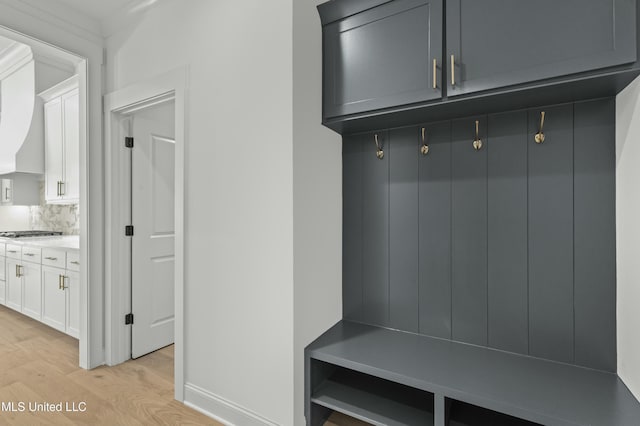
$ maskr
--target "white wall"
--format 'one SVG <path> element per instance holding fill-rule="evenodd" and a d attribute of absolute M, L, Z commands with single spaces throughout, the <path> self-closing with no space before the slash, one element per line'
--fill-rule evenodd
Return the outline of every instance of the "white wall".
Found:
<path fill-rule="evenodd" d="M 294 213 L 294 304 L 295 328 L 294 363 L 295 373 L 295 425 L 304 425 L 304 366 L 303 349 L 342 317 L 342 154 L 341 139 L 339 135 L 321 125 L 322 83 L 322 34 L 320 20 L 315 6 L 325 0 L 293 0 L 293 93 Z"/>
<path fill-rule="evenodd" d="M 616 103 L 616 192 L 617 236 L 617 330 L 618 374 L 636 397 L 640 399 L 640 248 L 640 88 L 640 77 L 617 96 Z"/>
<path fill-rule="evenodd" d="M 229 422 L 240 425 L 261 424 L 293 425 L 293 209 L 292 84 L 292 1 L 232 0 L 161 0 L 138 18 L 108 37 L 106 71 L 108 92 L 185 65 L 189 68 L 189 88 L 187 93 L 185 191 L 185 400 Z"/>

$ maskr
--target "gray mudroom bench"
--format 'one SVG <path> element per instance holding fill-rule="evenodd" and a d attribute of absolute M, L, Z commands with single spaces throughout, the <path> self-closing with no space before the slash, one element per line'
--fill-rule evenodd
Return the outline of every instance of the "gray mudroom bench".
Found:
<path fill-rule="evenodd" d="M 636 0 L 332 0 L 318 6 L 323 35 L 323 96 L 322 123 L 343 136 L 343 318 L 305 349 L 305 413 L 307 425 L 322 425 L 334 410 L 375 425 L 497 426 L 504 425 L 640 425 L 640 404 L 617 375 L 616 338 L 616 244 L 615 179 L 616 95 L 640 74 L 639 12 Z"/>

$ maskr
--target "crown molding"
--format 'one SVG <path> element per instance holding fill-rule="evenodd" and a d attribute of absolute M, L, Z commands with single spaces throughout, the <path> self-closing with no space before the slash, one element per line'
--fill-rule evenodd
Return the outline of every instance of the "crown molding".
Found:
<path fill-rule="evenodd" d="M 21 68 L 34 58 L 30 47 L 21 43 L 15 43 L 4 51 L 2 56 L 0 58 L 0 80 L 3 80 Z"/>
<path fill-rule="evenodd" d="M 87 39 L 96 44 L 103 45 L 103 38 L 99 22 L 55 0 L 0 0 L 0 4 L 5 5 L 25 14 L 55 26 L 79 37 Z"/>

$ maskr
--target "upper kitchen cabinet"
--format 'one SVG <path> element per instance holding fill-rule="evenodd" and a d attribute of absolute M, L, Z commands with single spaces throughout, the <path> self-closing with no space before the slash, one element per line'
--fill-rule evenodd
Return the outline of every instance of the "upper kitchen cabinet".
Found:
<path fill-rule="evenodd" d="M 488 0 L 446 0 L 446 51 L 448 96 L 455 96 L 611 67 L 636 61 L 636 2 L 627 0 L 552 0 L 528 1 Z"/>
<path fill-rule="evenodd" d="M 45 125 L 45 199 L 47 203 L 67 204 L 78 202 L 79 198 L 79 92 L 77 75 L 39 94 L 44 101 Z"/>
<path fill-rule="evenodd" d="M 530 1 L 482 0 L 332 0 L 318 6 L 323 28 L 323 125 L 343 134 L 365 132 L 488 113 L 615 96 L 640 74 L 637 0 L 550 0 Z"/>
<path fill-rule="evenodd" d="M 329 118 L 438 99 L 442 97 L 442 0 L 421 0 L 369 1 L 358 0 L 354 1 L 334 1 L 318 6 L 323 21 L 324 93 L 324 117 Z"/>

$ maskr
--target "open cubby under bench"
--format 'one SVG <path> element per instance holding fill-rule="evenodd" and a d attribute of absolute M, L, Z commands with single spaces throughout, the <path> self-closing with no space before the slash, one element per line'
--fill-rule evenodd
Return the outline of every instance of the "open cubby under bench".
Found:
<path fill-rule="evenodd" d="M 305 349 L 306 390 L 306 416 L 308 425 L 320 425 L 334 410 L 375 425 L 493 425 L 623 425 L 640 425 L 640 405 L 616 374 L 440 339 L 343 320 L 338 323 Z"/>

